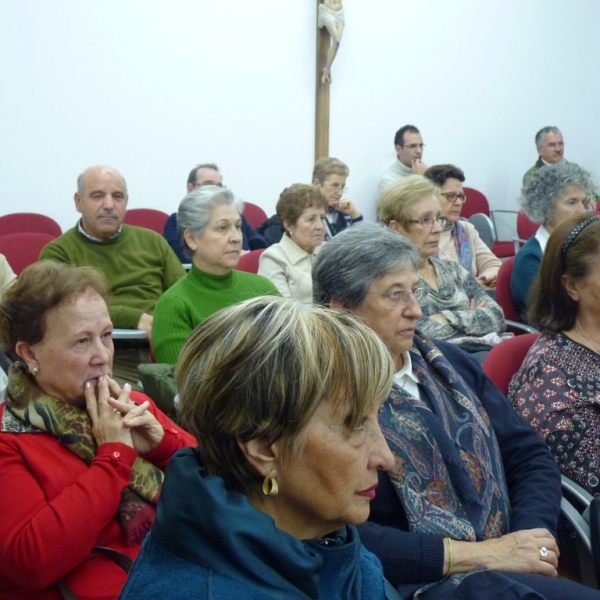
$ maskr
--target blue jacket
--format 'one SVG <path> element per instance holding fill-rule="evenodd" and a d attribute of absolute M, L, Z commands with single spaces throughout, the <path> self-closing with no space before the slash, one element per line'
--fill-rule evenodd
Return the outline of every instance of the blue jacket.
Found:
<path fill-rule="evenodd" d="M 511 293 L 524 322 L 527 322 L 528 299 L 530 290 L 538 275 L 543 254 L 538 240 L 533 236 L 526 242 L 516 255 L 511 280 Z"/>
<path fill-rule="evenodd" d="M 351 525 L 341 529 L 329 540 L 300 541 L 276 527 L 271 517 L 251 507 L 246 496 L 226 489 L 222 479 L 207 474 L 199 463 L 197 449 L 189 448 L 175 454 L 168 467 L 153 529 L 145 542 L 121 595 L 121 600 L 163 600 L 167 598 L 192 598 L 200 600 L 276 600 L 322 600 L 385 599 L 383 574 L 378 559 L 363 548 L 355 528 Z"/>

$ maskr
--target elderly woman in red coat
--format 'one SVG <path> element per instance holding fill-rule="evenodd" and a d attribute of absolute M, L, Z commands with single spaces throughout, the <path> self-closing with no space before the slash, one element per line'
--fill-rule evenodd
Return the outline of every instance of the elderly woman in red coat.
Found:
<path fill-rule="evenodd" d="M 117 598 L 127 576 L 123 567 L 136 556 L 153 522 L 166 464 L 176 450 L 196 442 L 159 411 L 147 396 L 132 391 L 127 384 L 122 390 L 111 377 L 113 352 L 112 327 L 106 304 L 108 286 L 100 273 L 92 269 L 42 262 L 29 266 L 0 303 L 0 340 L 5 350 L 19 356 L 9 371 L 5 402 L 0 408 L 0 598 L 50 600 L 74 596 L 84 600 Z"/>

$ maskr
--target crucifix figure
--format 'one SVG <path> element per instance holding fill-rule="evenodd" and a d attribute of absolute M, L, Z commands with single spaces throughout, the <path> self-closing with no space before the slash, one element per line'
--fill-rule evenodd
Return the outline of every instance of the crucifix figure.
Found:
<path fill-rule="evenodd" d="M 337 53 L 340 43 L 344 28 L 344 16 L 342 0 L 323 0 L 318 7 L 318 27 L 321 28 L 325 27 L 331 38 L 330 46 L 328 50 L 326 63 L 322 71 L 321 84 L 327 84 L 331 83 L 331 67 Z"/>

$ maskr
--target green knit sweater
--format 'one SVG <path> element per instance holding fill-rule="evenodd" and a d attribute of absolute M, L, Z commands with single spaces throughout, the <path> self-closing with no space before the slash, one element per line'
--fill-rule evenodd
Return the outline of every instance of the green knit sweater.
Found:
<path fill-rule="evenodd" d="M 192 266 L 191 271 L 164 294 L 156 305 L 152 334 L 153 351 L 157 362 L 175 364 L 184 343 L 194 328 L 218 310 L 235 304 L 244 300 L 264 295 L 281 295 L 271 281 L 259 275 L 233 270 L 224 276 L 209 274 Z"/>
<path fill-rule="evenodd" d="M 102 242 L 93 242 L 81 234 L 76 226 L 45 246 L 40 255 L 40 260 L 49 260 L 81 266 L 93 266 L 103 272 L 107 278 L 111 289 L 110 316 L 114 326 L 118 328 L 136 329 L 142 313 L 152 314 L 159 297 L 177 281 L 185 275 L 185 271 L 174 253 L 162 236 L 148 229 L 123 224 L 119 237 Z"/>

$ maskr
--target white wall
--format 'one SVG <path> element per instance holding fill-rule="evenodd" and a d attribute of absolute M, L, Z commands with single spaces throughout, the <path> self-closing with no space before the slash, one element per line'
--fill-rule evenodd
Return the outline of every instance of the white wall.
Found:
<path fill-rule="evenodd" d="M 156 207 L 171 213 L 184 195 L 187 173 L 197 161 L 217 161 L 230 188 L 272 214 L 280 190 L 294 181 L 309 181 L 313 163 L 314 123 L 315 0 L 169 0 L 0 0 L 0 166 L 3 189 L 0 213 L 31 210 L 50 214 L 66 229 L 76 221 L 72 200 L 77 174 L 91 164 L 106 163 L 119 168 L 128 181 L 131 207 Z M 467 172 L 467 184 L 486 192 L 494 208 L 515 207 L 521 176 L 536 158 L 533 135 L 543 125 L 559 125 L 564 132 L 567 157 L 598 173 L 600 126 L 594 112 L 600 94 L 598 36 L 600 3 L 583 0 L 422 0 L 415 2 L 395 0 L 344 0 L 347 25 L 332 75 L 330 152 L 351 166 L 350 194 L 371 218 L 379 175 L 394 158 L 393 137 L 395 130 L 406 123 L 416 124 L 424 134 L 426 163 L 454 162 Z"/>

